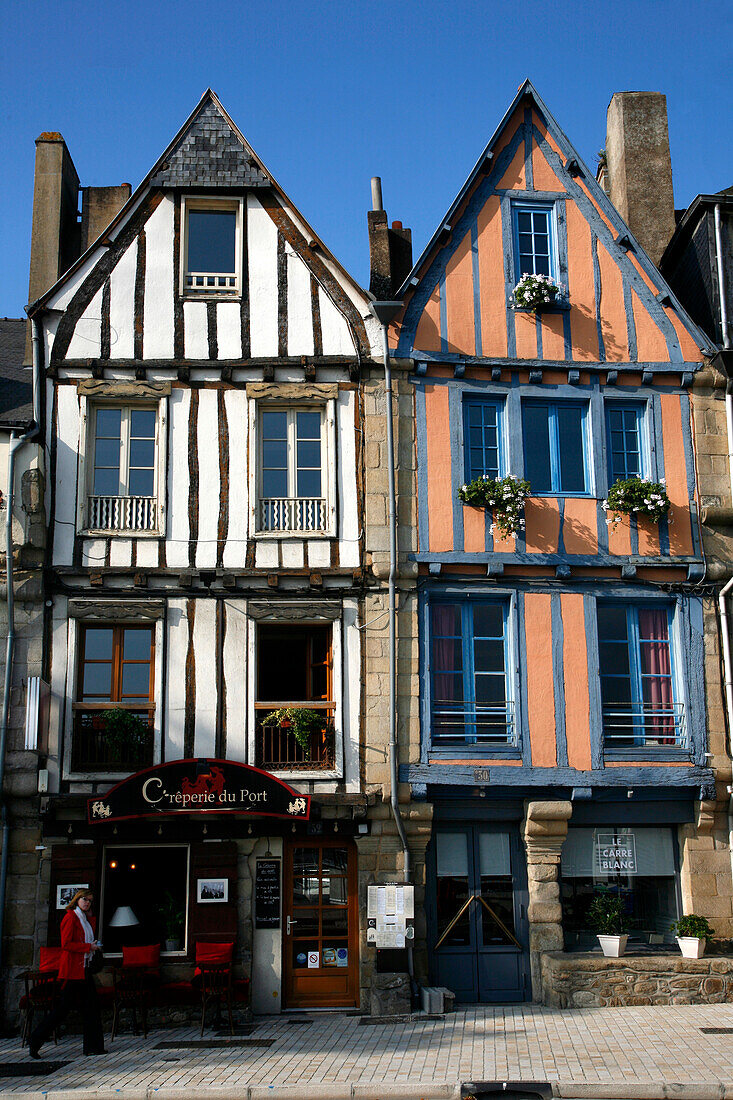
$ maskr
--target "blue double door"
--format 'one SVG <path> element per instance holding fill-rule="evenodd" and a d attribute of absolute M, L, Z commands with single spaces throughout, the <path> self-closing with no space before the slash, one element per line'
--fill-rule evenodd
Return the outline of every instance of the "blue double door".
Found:
<path fill-rule="evenodd" d="M 454 827 L 442 822 L 435 828 L 429 858 L 428 929 L 433 983 L 453 990 L 458 1001 L 498 1003 L 527 1000 L 530 996 L 527 916 L 527 891 L 526 866 L 516 825 L 458 824 Z"/>

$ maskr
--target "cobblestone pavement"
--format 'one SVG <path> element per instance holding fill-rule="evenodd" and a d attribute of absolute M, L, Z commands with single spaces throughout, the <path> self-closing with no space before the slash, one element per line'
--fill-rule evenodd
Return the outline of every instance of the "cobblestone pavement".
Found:
<path fill-rule="evenodd" d="M 110 1044 L 108 1057 L 81 1057 L 81 1037 L 75 1034 L 43 1047 L 42 1058 L 70 1063 L 45 1077 L 0 1077 L 0 1097 L 22 1093 L 51 1098 L 75 1089 L 78 1097 L 93 1096 L 99 1091 L 161 1098 L 175 1089 L 204 1095 L 286 1098 L 289 1094 L 313 1098 L 350 1094 L 366 1097 L 439 1095 L 450 1096 L 459 1082 L 511 1080 L 557 1083 L 557 1094 L 613 1097 L 683 1095 L 733 1097 L 733 1005 L 602 1008 L 563 1011 L 535 1006 L 471 1007 L 440 1018 L 415 1017 L 378 1024 L 357 1016 L 336 1013 L 257 1018 L 246 1045 L 229 1044 L 206 1048 L 184 1046 L 199 1041 L 198 1027 L 150 1031 L 146 1039 L 125 1032 Z M 0 1041 L 0 1061 L 31 1064 L 17 1039 Z M 705 1034 L 700 1028 L 731 1028 L 731 1034 Z M 227 1038 L 205 1032 L 205 1040 L 221 1043 Z M 706 1089 L 691 1092 L 689 1085 L 707 1085 Z M 673 1085 L 689 1087 L 677 1092 Z"/>

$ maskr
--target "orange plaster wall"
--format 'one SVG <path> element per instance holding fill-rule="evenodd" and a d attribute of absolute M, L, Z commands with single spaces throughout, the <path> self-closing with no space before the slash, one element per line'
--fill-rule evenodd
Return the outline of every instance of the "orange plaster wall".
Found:
<path fill-rule="evenodd" d="M 678 337 L 683 357 L 686 362 L 700 362 L 702 358 L 700 350 L 697 344 L 685 327 L 680 318 L 674 310 L 666 307 L 665 312 L 671 321 L 674 327 Z"/>
<path fill-rule="evenodd" d="M 627 556 L 631 554 L 631 537 L 630 518 L 623 515 L 618 524 L 610 523 L 608 527 L 609 553 L 612 555 Z"/>
<path fill-rule="evenodd" d="M 669 530 L 670 554 L 675 555 L 692 555 L 693 547 L 682 428 L 681 405 L 679 397 L 673 394 L 660 395 L 663 442 L 667 492 L 671 502 Z"/>
<path fill-rule="evenodd" d="M 565 720 L 566 738 L 569 766 L 581 770 L 591 770 L 588 676 L 584 674 L 588 664 L 583 596 L 579 594 L 566 594 L 561 596 L 561 605 L 563 625 L 563 667 L 565 703 Z"/>
<path fill-rule="evenodd" d="M 486 513 L 484 509 L 463 505 L 464 548 L 466 552 L 479 553 L 485 551 L 485 527 Z"/>
<path fill-rule="evenodd" d="M 456 759 L 447 759 L 443 757 L 430 758 L 430 763 L 434 763 L 460 765 L 468 765 L 473 767 L 490 765 L 497 766 L 522 767 L 524 763 L 520 760 L 496 759 L 472 759 L 468 760 Z"/>
<path fill-rule="evenodd" d="M 429 532 L 430 551 L 441 552 L 451 550 L 453 541 L 451 474 L 451 449 L 450 445 L 448 387 L 425 385 L 426 406 Z"/>
<path fill-rule="evenodd" d="M 640 555 L 645 555 L 660 556 L 660 551 L 659 532 L 658 525 L 651 520 L 645 517 L 637 516 L 637 524 L 639 551 Z"/>
<path fill-rule="evenodd" d="M 533 180 L 535 189 L 542 191 L 549 191 L 564 192 L 565 188 L 550 166 L 541 150 L 533 139 L 532 146 L 532 156 Z M 533 116 L 536 125 L 537 117 Z"/>
<path fill-rule="evenodd" d="M 557 553 L 559 537 L 559 504 L 557 499 L 549 497 L 530 497 L 525 502 L 526 538 L 526 549 L 528 553 Z"/>
<path fill-rule="evenodd" d="M 630 761 L 622 761 L 616 762 L 606 761 L 605 766 L 609 768 L 621 768 L 638 766 L 643 767 L 651 766 L 649 758 L 648 760 Z M 653 767 L 659 767 L 680 768 L 689 766 L 689 762 L 686 764 L 683 762 L 678 763 L 660 760 L 653 760 Z"/>
<path fill-rule="evenodd" d="M 568 201 L 566 205 L 568 248 L 568 289 L 571 306 L 570 317 L 572 340 L 572 356 L 575 361 L 597 361 L 599 356 L 596 320 L 596 310 L 590 227 L 574 202 Z"/>
<path fill-rule="evenodd" d="M 534 313 L 517 311 L 514 315 L 515 319 L 516 355 L 518 359 L 537 359 L 536 317 Z"/>
<path fill-rule="evenodd" d="M 476 354 L 474 315 L 473 280 L 471 249 L 471 236 L 469 231 L 460 243 L 447 265 L 445 283 L 448 351 L 471 355 Z"/>
<path fill-rule="evenodd" d="M 665 338 L 641 302 L 636 292 L 632 290 L 632 301 L 636 332 L 638 361 L 643 362 L 663 362 L 669 359 Z"/>
<path fill-rule="evenodd" d="M 563 314 L 559 313 L 541 314 L 543 353 L 543 359 L 556 361 L 565 359 L 565 350 L 563 324 Z"/>
<path fill-rule="evenodd" d="M 440 331 L 440 307 L 439 286 L 436 285 L 424 309 L 417 327 L 414 345 L 416 349 L 435 352 L 441 350 Z"/>
<path fill-rule="evenodd" d="M 496 529 L 493 533 L 493 550 L 497 553 L 514 553 L 516 546 L 516 541 L 514 536 L 503 538 Z"/>
<path fill-rule="evenodd" d="M 495 186 L 502 189 L 511 189 L 526 190 L 526 181 L 524 155 L 524 143 L 520 143 L 512 160 L 501 179 Z"/>
<path fill-rule="evenodd" d="M 506 305 L 506 295 L 504 278 L 502 229 L 499 196 L 491 195 L 477 218 L 478 256 L 481 311 L 482 345 L 482 355 L 486 357 L 507 357 Z"/>
<path fill-rule="evenodd" d="M 598 532 L 597 503 L 595 499 L 569 497 L 565 499 L 564 509 L 563 540 L 566 553 L 570 554 L 595 555 L 598 551 Z"/>
<path fill-rule="evenodd" d="M 551 598 L 549 594 L 527 593 L 525 597 L 525 630 L 526 636 L 528 716 L 532 761 L 534 767 L 556 767 L 555 707 L 552 658 Z"/>
<path fill-rule="evenodd" d="M 600 309 L 602 333 L 607 361 L 620 362 L 629 360 L 627 324 L 623 296 L 623 276 L 617 264 L 602 244 L 598 241 L 598 255 L 601 283 L 601 296 Z"/>

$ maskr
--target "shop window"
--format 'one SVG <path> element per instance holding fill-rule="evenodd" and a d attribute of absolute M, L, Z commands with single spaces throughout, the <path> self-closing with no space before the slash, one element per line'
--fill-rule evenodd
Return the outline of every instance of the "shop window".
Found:
<path fill-rule="evenodd" d="M 104 854 L 101 907 L 101 937 L 106 953 L 120 953 L 123 946 L 162 945 L 163 950 L 186 951 L 187 904 L 189 877 L 189 851 L 186 845 L 159 845 L 107 847 Z"/>
<path fill-rule="evenodd" d="M 331 510 L 329 498 L 329 479 L 325 461 L 328 451 L 325 429 L 325 408 L 261 408 L 259 415 L 259 441 L 257 531 L 271 533 L 327 533 L 331 526 Z"/>
<path fill-rule="evenodd" d="M 507 662 L 508 606 L 502 602 L 479 601 L 445 602 L 436 600 L 430 608 L 431 640 L 431 743 L 434 747 L 468 744 L 516 745 L 516 736 L 513 703 L 506 676 Z"/>
<path fill-rule="evenodd" d="M 659 749 L 684 747 L 686 743 L 683 705 L 675 699 L 671 634 L 672 613 L 669 607 L 616 604 L 598 604 L 597 611 L 604 743 L 607 749 L 630 749 L 641 747 Z"/>
<path fill-rule="evenodd" d="M 464 404 L 464 440 L 466 460 L 465 467 L 465 475 L 467 482 L 483 476 L 495 479 L 503 474 L 502 449 L 502 406 L 500 402 L 471 399 L 465 399 Z"/>
<path fill-rule="evenodd" d="M 587 466 L 588 445 L 587 440 L 587 405 L 569 402 L 525 401 L 522 407 L 524 450 L 524 476 L 529 482 L 533 494 L 584 494 L 589 492 L 590 478 Z"/>
<path fill-rule="evenodd" d="M 240 201 L 189 199 L 183 203 L 184 234 L 183 238 L 182 293 L 192 296 L 233 295 L 241 294 L 241 232 L 242 210 Z"/>
<path fill-rule="evenodd" d="M 606 414 L 609 484 L 613 485 L 617 480 L 646 476 L 643 432 L 644 420 L 644 405 L 614 402 L 606 402 Z"/>
<path fill-rule="evenodd" d="M 298 771 L 331 770 L 335 765 L 332 635 L 332 625 L 308 625 L 289 623 L 265 624 L 257 625 L 257 686 L 255 706 L 256 724 L 255 764 L 269 771 Z M 271 722 L 265 721 L 274 711 L 292 710 L 296 712 Z"/>
<path fill-rule="evenodd" d="M 77 682 L 77 699 L 73 708 L 74 718 L 71 763 L 73 771 L 130 772 L 152 764 L 154 711 L 153 692 L 154 660 L 154 626 L 95 624 L 82 624 L 79 629 L 79 656 Z"/>
<path fill-rule="evenodd" d="M 91 435 L 89 442 L 90 452 L 85 527 L 92 531 L 119 532 L 137 532 L 154 531 L 158 528 L 157 461 L 158 410 L 150 407 L 102 405 L 90 409 Z"/>
<path fill-rule="evenodd" d="M 512 210 L 515 257 L 515 272 L 517 282 L 523 274 L 541 274 L 557 279 L 557 250 L 555 240 L 556 234 L 554 208 L 553 204 L 528 204 L 512 203 Z"/>
<path fill-rule="evenodd" d="M 678 915 L 677 871 L 674 838 L 671 828 L 624 827 L 623 826 L 571 827 L 563 846 L 561 860 L 561 883 L 563 922 L 566 946 L 586 949 L 596 945 L 595 932 L 589 925 L 588 910 L 596 891 L 603 886 L 622 898 L 631 927 L 631 937 L 648 944 L 673 942 L 671 925 Z"/>

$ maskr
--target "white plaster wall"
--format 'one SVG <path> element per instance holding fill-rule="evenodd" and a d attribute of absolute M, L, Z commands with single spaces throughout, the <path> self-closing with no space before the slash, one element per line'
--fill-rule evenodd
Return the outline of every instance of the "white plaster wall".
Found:
<path fill-rule="evenodd" d="M 310 271 L 298 254 L 294 252 L 290 245 L 286 243 L 287 274 L 288 342 L 288 355 L 314 355 L 314 348 Z"/>
<path fill-rule="evenodd" d="M 188 428 L 191 390 L 174 387 L 169 400 L 169 427 L 170 431 L 168 501 L 168 527 L 169 539 L 166 545 L 166 561 L 170 567 L 189 566 L 188 548 L 189 530 L 188 507 L 189 481 L 188 454 Z"/>
<path fill-rule="evenodd" d="M 164 673 L 166 682 L 167 706 L 165 729 L 164 758 L 168 761 L 183 758 L 185 706 L 185 672 L 188 643 L 188 624 L 185 599 L 172 598 L 168 601 L 166 623 L 168 633 L 167 668 Z M 176 670 L 173 676 L 170 670 Z"/>
<path fill-rule="evenodd" d="M 158 541 L 153 539 L 138 539 L 136 542 L 136 561 L 137 565 L 140 569 L 153 568 L 157 567 L 159 558 L 158 551 Z"/>
<path fill-rule="evenodd" d="M 75 387 L 71 385 L 62 385 L 57 388 L 57 427 L 58 439 L 57 443 L 53 564 L 72 564 L 76 516 L 76 501 L 78 454 L 80 422 L 79 405 Z"/>
<path fill-rule="evenodd" d="M 241 317 L 240 306 L 238 302 L 220 302 L 217 306 L 217 334 L 218 356 L 220 360 L 240 359 L 242 355 L 241 328 Z"/>
<path fill-rule="evenodd" d="M 17 546 L 26 541 L 28 528 L 28 518 L 22 507 L 22 479 L 27 470 L 39 468 L 39 452 L 36 444 L 30 443 L 17 448 L 15 455 L 14 498 L 13 505 L 13 541 Z M 4 510 L 7 506 L 8 494 L 8 469 L 10 442 L 10 434 L 3 430 L 0 434 L 0 488 L 3 500 L 3 510 L 0 515 L 4 527 L 6 520 Z"/>
<path fill-rule="evenodd" d="M 72 359 L 98 358 L 101 352 L 101 322 L 103 289 L 101 287 L 94 296 L 84 312 L 77 322 L 68 348 L 67 357 Z"/>
<path fill-rule="evenodd" d="M 252 193 L 247 195 L 247 222 L 250 308 L 250 337 L 252 357 L 277 357 L 278 349 L 277 314 L 278 308 L 277 251 L 277 229 L 269 215 Z"/>
<path fill-rule="evenodd" d="M 185 301 L 183 305 L 184 325 L 184 354 L 187 359 L 198 360 L 204 360 L 209 358 L 208 349 L 207 307 L 204 301 Z"/>
<path fill-rule="evenodd" d="M 356 396 L 354 391 L 345 391 L 341 390 L 336 405 L 336 432 L 338 452 L 337 470 L 338 502 L 338 524 L 340 543 L 340 564 L 346 567 L 359 567 L 359 517 L 356 486 L 356 455 L 354 409 Z"/>
<path fill-rule="evenodd" d="M 199 527 L 196 563 L 199 568 L 212 568 L 216 566 L 220 486 L 219 459 L 219 438 L 217 400 L 217 390 L 201 390 L 199 396 L 198 421 L 199 511 Z"/>
<path fill-rule="evenodd" d="M 195 662 L 195 686 L 196 694 L 195 717 L 194 754 L 197 757 L 215 756 L 217 705 L 218 699 L 216 669 L 217 656 L 216 633 L 216 599 L 201 598 L 196 600 L 193 638 Z"/>
<path fill-rule="evenodd" d="M 82 565 L 85 567 L 99 567 L 104 566 L 105 558 L 105 550 L 106 544 L 104 539 L 85 539 L 82 544 Z"/>
<path fill-rule="evenodd" d="M 281 541 L 282 563 L 284 568 L 301 569 L 304 565 L 304 544 L 302 540 L 293 540 L 285 539 Z"/>
<path fill-rule="evenodd" d="M 255 567 L 260 568 L 277 569 L 279 564 L 279 550 L 276 540 L 268 539 L 261 539 L 257 541 L 255 551 Z"/>
<path fill-rule="evenodd" d="M 123 539 L 116 536 L 110 540 L 110 566 L 115 567 L 130 567 L 132 560 L 132 540 L 128 539 Z"/>
<path fill-rule="evenodd" d="M 225 568 L 243 566 L 245 562 L 248 518 L 248 475 L 247 471 L 248 451 L 247 441 L 248 425 L 248 410 L 246 392 L 239 390 L 227 390 L 225 394 L 225 406 L 227 417 L 229 441 L 229 501 L 227 542 L 224 549 L 223 564 Z"/>
<path fill-rule="evenodd" d="M 47 308 L 62 311 L 68 307 L 77 291 L 101 258 L 106 253 L 106 249 L 97 248 L 84 263 L 65 283 L 59 290 L 47 303 Z"/>
<path fill-rule="evenodd" d="M 143 356 L 145 359 L 158 358 L 172 358 L 174 347 L 174 274 L 173 259 L 174 237 L 174 201 L 166 196 L 145 224 L 146 250 Z"/>
<path fill-rule="evenodd" d="M 134 294 L 137 259 L 137 238 L 135 238 L 128 249 L 122 255 L 110 275 L 110 358 L 115 359 L 132 359 L 134 355 Z"/>
<path fill-rule="evenodd" d="M 41 325 L 44 354 L 44 363 L 48 364 L 50 361 L 53 343 L 61 318 L 59 314 L 44 317 Z"/>
<path fill-rule="evenodd" d="M 343 315 L 336 307 L 323 289 L 319 287 L 319 300 L 323 347 L 323 355 L 341 355 L 354 356 L 355 348 L 348 325 Z"/>
<path fill-rule="evenodd" d="M 247 637 L 246 601 L 241 599 L 224 600 L 226 620 L 224 643 L 224 669 L 227 758 L 246 763 L 247 754 L 246 733 L 247 699 L 246 687 Z"/>

